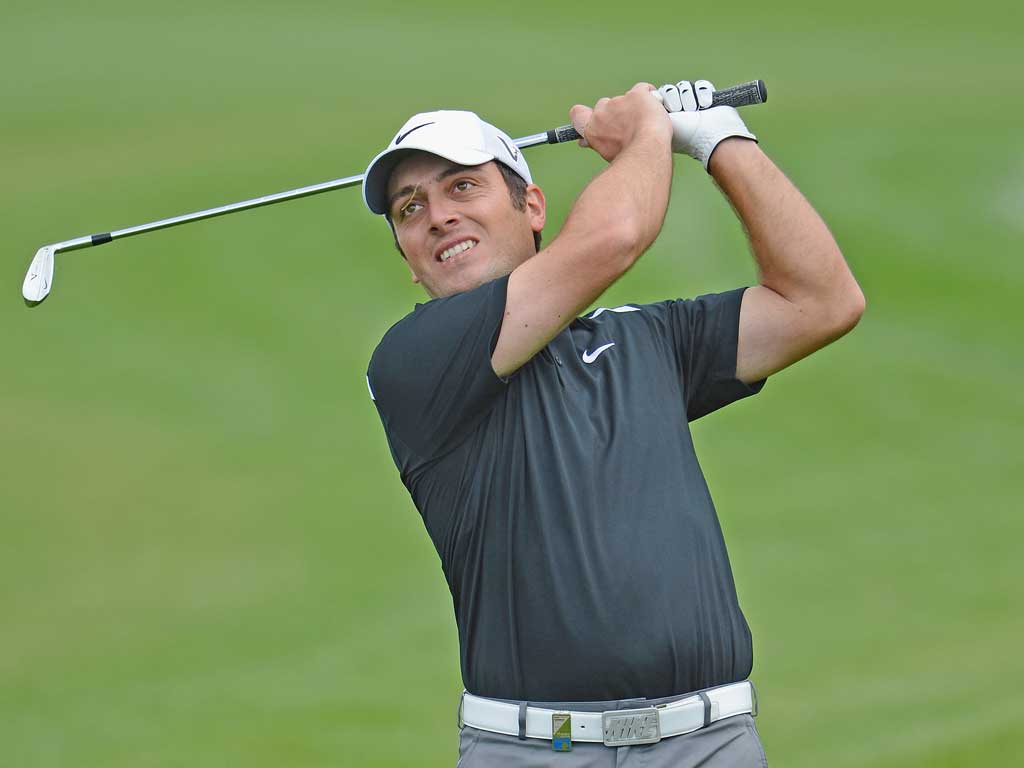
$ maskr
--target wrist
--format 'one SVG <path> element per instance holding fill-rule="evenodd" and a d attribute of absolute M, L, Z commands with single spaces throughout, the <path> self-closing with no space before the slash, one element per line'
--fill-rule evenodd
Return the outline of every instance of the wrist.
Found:
<path fill-rule="evenodd" d="M 724 175 L 748 165 L 761 152 L 755 139 L 738 136 L 730 136 L 719 142 L 713 149 L 709 158 L 707 166 L 708 173 L 718 180 L 719 175 Z"/>
<path fill-rule="evenodd" d="M 667 113 L 663 113 L 655 120 L 646 126 L 644 130 L 640 133 L 640 137 L 650 139 L 652 142 L 664 147 L 671 153 L 671 148 L 673 136 L 673 127 L 671 121 L 668 117 Z"/>
<path fill-rule="evenodd" d="M 648 152 L 672 155 L 672 135 L 671 124 L 667 122 L 663 125 L 648 125 L 637 131 L 630 141 L 626 146 L 641 149 Z"/>

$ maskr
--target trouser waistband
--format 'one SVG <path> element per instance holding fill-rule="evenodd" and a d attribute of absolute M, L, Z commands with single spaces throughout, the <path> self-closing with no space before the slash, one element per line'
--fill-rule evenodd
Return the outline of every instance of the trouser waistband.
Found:
<path fill-rule="evenodd" d="M 719 720 L 741 714 L 757 714 L 756 691 L 749 680 L 708 689 L 661 704 L 649 704 L 626 709 L 614 708 L 599 712 L 533 706 L 526 702 L 514 703 L 463 693 L 460 711 L 460 723 L 483 730 L 519 737 L 563 741 L 566 749 L 572 741 L 603 743 L 608 746 L 655 743 L 660 739 L 692 732 Z"/>

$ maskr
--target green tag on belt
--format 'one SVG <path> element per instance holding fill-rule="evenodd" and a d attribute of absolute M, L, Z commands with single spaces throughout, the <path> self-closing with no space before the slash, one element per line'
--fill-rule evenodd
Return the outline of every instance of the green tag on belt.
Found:
<path fill-rule="evenodd" d="M 552 748 L 554 751 L 567 752 L 572 750 L 571 737 L 571 715 L 568 713 L 552 713 Z"/>

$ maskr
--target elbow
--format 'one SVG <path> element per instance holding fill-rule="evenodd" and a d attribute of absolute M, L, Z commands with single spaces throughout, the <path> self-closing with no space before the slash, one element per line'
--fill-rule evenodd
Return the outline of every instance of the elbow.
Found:
<path fill-rule="evenodd" d="M 866 309 L 866 297 L 857 280 L 850 274 L 850 284 L 845 293 L 845 314 L 848 327 L 847 331 L 851 330 L 858 324 Z"/>
<path fill-rule="evenodd" d="M 839 286 L 833 286 L 829 291 L 822 291 L 814 298 L 803 305 L 803 317 L 807 324 L 807 332 L 823 339 L 826 344 L 836 340 L 853 330 L 858 324 L 866 309 L 866 297 L 854 278 L 849 274 L 849 279 L 843 280 Z"/>
<path fill-rule="evenodd" d="M 650 241 L 642 227 L 637 226 L 634 222 L 622 221 L 611 231 L 606 230 L 603 237 L 603 250 L 610 263 L 612 269 L 620 276 L 628 270 L 650 246 Z"/>
<path fill-rule="evenodd" d="M 648 222 L 637 220 L 625 220 L 618 226 L 614 238 L 616 243 L 615 250 L 623 257 L 623 271 L 629 269 L 651 246 L 656 239 L 660 231 L 660 226 L 654 227 Z"/>
<path fill-rule="evenodd" d="M 858 324 L 866 309 L 866 297 L 857 283 L 853 281 L 851 286 L 830 302 L 829 313 L 829 325 L 833 328 L 834 339 L 850 332 Z"/>
<path fill-rule="evenodd" d="M 858 324 L 866 309 L 866 297 L 855 277 L 837 247 L 836 252 L 837 260 L 840 267 L 834 274 L 832 285 L 826 307 L 826 317 L 837 338 L 853 330 Z"/>

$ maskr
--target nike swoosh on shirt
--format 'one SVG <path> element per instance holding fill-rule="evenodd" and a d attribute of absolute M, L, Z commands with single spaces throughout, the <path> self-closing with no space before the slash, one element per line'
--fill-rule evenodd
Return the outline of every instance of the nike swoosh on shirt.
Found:
<path fill-rule="evenodd" d="M 585 350 L 582 356 L 583 362 L 587 364 L 592 363 L 605 351 L 616 344 L 612 342 L 601 346 L 591 352 Z"/>
<path fill-rule="evenodd" d="M 402 142 L 405 138 L 413 132 L 421 128 L 434 124 L 434 122 L 430 122 L 416 126 L 395 138 L 394 143 L 396 146 Z"/>

